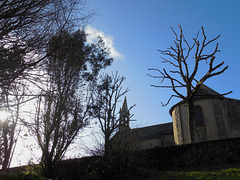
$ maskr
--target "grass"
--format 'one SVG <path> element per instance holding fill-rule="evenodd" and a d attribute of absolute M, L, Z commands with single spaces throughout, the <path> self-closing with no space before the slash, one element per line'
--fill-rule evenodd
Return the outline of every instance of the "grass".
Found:
<path fill-rule="evenodd" d="M 141 168 L 137 168 L 127 171 L 123 174 L 106 174 L 96 169 L 87 174 L 79 174 L 82 176 L 78 179 L 87 180 L 100 180 L 104 179 L 105 180 L 109 179 L 114 180 L 217 180 L 240 180 L 240 163 L 236 163 L 234 164 L 225 164 L 205 167 L 191 168 L 183 168 L 170 171 L 160 171 L 156 169 Z M 0 172 L 0 180 L 40 180 L 38 179 L 44 180 L 44 178 L 40 176 L 39 171 L 39 167 L 31 166 L 27 168 L 26 167 L 26 171 L 20 172 L 16 172 L 8 173 Z M 71 179 L 71 177 L 66 178 L 61 177 L 57 179 Z"/>
<path fill-rule="evenodd" d="M 170 172 L 163 171 L 159 172 L 157 176 L 151 178 L 151 180 L 193 180 L 217 180 L 215 179 L 222 180 L 240 180 L 240 168 L 230 168 L 226 169 L 210 171 L 208 170 L 198 171 L 168 171 Z"/>
<path fill-rule="evenodd" d="M 228 169 L 224 169 L 216 170 L 215 169 L 209 170 L 192 170 L 170 171 L 162 171 L 142 169 L 141 174 L 126 174 L 121 176 L 117 176 L 112 179 L 120 180 L 124 179 L 125 180 L 147 180 L 199 180 L 240 180 L 240 168 L 226 168 Z M 37 175 L 31 174 L 22 173 L 24 174 L 18 173 L 0 173 L 0 179 L 7 180 L 19 180 L 45 179 Z M 96 175 L 85 178 L 87 180 L 100 180 L 103 178 L 99 177 L 96 173 Z"/>

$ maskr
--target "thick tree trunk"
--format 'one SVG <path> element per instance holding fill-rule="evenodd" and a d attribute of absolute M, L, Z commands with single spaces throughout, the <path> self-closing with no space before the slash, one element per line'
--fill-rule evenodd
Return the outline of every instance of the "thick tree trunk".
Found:
<path fill-rule="evenodd" d="M 45 148 L 42 152 L 42 156 L 41 163 L 42 171 L 44 175 L 45 178 L 51 179 L 53 176 L 53 163 L 52 158 L 49 154 L 48 150 L 46 149 L 48 149 L 46 146 Z"/>
<path fill-rule="evenodd" d="M 44 163 L 44 174 L 45 178 L 51 178 L 49 179 L 53 178 L 53 164 L 51 159 L 47 158 Z"/>
<path fill-rule="evenodd" d="M 195 116 L 194 107 L 194 103 L 193 99 L 189 99 L 187 102 L 188 112 L 188 127 L 189 139 L 189 143 L 195 143 L 195 137 L 194 122 L 194 114 Z"/>
<path fill-rule="evenodd" d="M 105 154 L 104 152 L 105 157 L 107 157 L 109 153 L 110 147 L 110 136 L 106 134 L 105 135 Z"/>

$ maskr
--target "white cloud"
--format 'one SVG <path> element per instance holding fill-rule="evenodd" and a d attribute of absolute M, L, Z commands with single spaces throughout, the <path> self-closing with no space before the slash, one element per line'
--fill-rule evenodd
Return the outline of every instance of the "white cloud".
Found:
<path fill-rule="evenodd" d="M 113 37 L 105 34 L 103 31 L 98 30 L 94 28 L 89 25 L 87 25 L 85 29 L 85 31 L 87 35 L 87 41 L 88 43 L 92 43 L 96 41 L 98 37 L 101 37 L 105 43 L 105 45 L 109 48 L 110 56 L 114 58 L 115 59 L 124 59 L 124 56 L 119 52 L 115 49 L 113 41 Z"/>

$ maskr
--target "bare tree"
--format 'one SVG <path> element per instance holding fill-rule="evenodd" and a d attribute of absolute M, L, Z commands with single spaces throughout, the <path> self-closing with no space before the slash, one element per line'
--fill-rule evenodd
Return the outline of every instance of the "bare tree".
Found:
<path fill-rule="evenodd" d="M 141 149 L 141 143 L 138 138 L 138 135 L 129 129 L 128 130 L 122 131 L 118 131 L 115 136 L 111 139 L 111 145 L 110 149 L 109 154 L 106 160 L 107 160 L 109 170 L 113 172 L 115 174 L 121 175 L 133 170 L 136 170 L 141 160 L 139 158 L 139 149 Z"/>
<path fill-rule="evenodd" d="M 93 106 L 93 113 L 94 115 L 98 120 L 100 124 L 100 127 L 104 137 L 104 143 L 105 155 L 107 155 L 110 148 L 110 140 L 113 134 L 117 129 L 119 126 L 120 121 L 119 112 L 117 108 L 119 108 L 119 103 L 121 99 L 129 90 L 130 89 L 123 89 L 122 84 L 125 79 L 125 77 L 121 76 L 119 76 L 117 72 L 116 73 L 111 75 L 107 74 L 102 75 L 99 84 L 98 84 L 96 89 L 94 102 L 95 102 Z"/>
<path fill-rule="evenodd" d="M 153 68 L 148 70 L 156 71 L 161 74 L 156 76 L 150 75 L 152 77 L 161 79 L 161 83 L 165 80 L 171 83 L 167 85 L 151 85 L 155 87 L 166 88 L 170 88 L 175 94 L 171 96 L 166 104 L 163 104 L 164 106 L 168 104 L 173 97 L 176 97 L 182 99 L 187 103 L 188 113 L 188 123 L 190 143 L 195 143 L 194 122 L 194 99 L 201 85 L 208 79 L 215 76 L 219 75 L 223 73 L 227 70 L 228 66 L 223 67 L 224 62 L 219 63 L 214 65 L 215 59 L 215 54 L 220 51 L 218 48 L 218 42 L 212 52 L 206 53 L 204 50 L 218 39 L 221 36 L 219 35 L 213 39 L 207 40 L 203 26 L 201 29 L 203 38 L 200 42 L 199 37 L 199 31 L 194 39 L 193 37 L 193 43 L 191 44 L 186 40 L 181 26 L 179 24 L 180 33 L 179 35 L 171 28 L 175 36 L 175 40 L 173 41 L 175 46 L 171 46 L 166 50 L 158 50 L 163 55 L 169 57 L 169 59 L 167 58 L 161 57 L 163 63 L 169 64 L 172 67 L 169 71 L 164 68 L 161 70 Z M 201 75 L 197 74 L 201 66 L 200 65 L 205 63 L 206 67 L 207 65 L 205 74 Z M 186 95 L 181 90 L 181 88 L 185 88 Z M 189 58 L 193 55 L 193 59 Z"/>
<path fill-rule="evenodd" d="M 2 93 L 2 105 L 6 108 L 0 112 L 0 114 L 2 113 L 6 113 L 8 114 L 6 118 L 1 120 L 0 125 L 0 135 L 1 133 L 0 139 L 2 148 L 1 151 L 2 166 L 2 170 L 5 171 L 9 168 L 15 149 L 17 141 L 18 138 L 22 128 L 19 124 L 21 120 L 21 116 L 20 112 L 21 110 L 21 106 L 25 100 L 23 95 L 24 93 L 24 89 L 15 85 L 11 90 L 6 92 Z"/>
<path fill-rule="evenodd" d="M 108 58 L 108 52 L 105 51 L 103 41 L 101 40 L 95 44 L 90 45 L 86 44 L 86 37 L 84 31 L 78 31 L 74 33 L 65 32 L 52 38 L 48 49 L 50 52 L 48 60 L 44 65 L 44 70 L 47 74 L 47 78 L 45 80 L 46 84 L 42 84 L 45 96 L 39 96 L 36 108 L 35 118 L 33 123 L 28 123 L 29 127 L 36 138 L 38 144 L 42 151 L 41 163 L 46 177 L 52 177 L 53 169 L 56 162 L 62 159 L 68 148 L 74 141 L 79 132 L 79 130 L 87 125 L 90 117 L 89 114 L 89 106 L 91 99 L 91 83 L 95 82 L 99 71 L 112 63 L 112 58 Z M 61 45 L 61 48 L 53 52 L 50 50 L 56 46 Z"/>
<path fill-rule="evenodd" d="M 50 39 L 55 35 L 60 35 L 67 30 L 69 31 L 73 31 L 75 27 L 80 27 L 80 25 L 84 25 L 95 12 L 88 12 L 85 5 L 86 1 L 82 0 L 38 0 L 40 1 L 30 0 L 19 1 L 13 0 L 2 0 L 0 3 L 0 106 L 1 110 L 4 109 L 12 112 L 12 114 L 5 123 L 5 120 L 1 125 L 1 137 L 3 137 L 1 152 L 3 164 L 1 168 L 6 169 L 10 164 L 17 138 L 18 131 L 17 124 L 21 115 L 19 108 L 27 101 L 33 98 L 29 98 L 26 101 L 26 97 L 35 96 L 31 91 L 29 96 L 24 90 L 24 95 L 20 89 L 27 84 L 21 82 L 23 79 L 32 80 L 31 82 L 37 81 L 38 77 L 29 77 L 33 75 L 29 71 L 36 68 L 37 65 L 43 65 L 49 54 L 58 49 L 61 46 L 55 46 L 55 48 L 48 52 L 48 44 Z"/>

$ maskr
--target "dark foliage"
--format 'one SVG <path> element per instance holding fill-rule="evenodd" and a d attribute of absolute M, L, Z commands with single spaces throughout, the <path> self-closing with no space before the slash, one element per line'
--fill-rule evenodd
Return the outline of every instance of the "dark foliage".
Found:
<path fill-rule="evenodd" d="M 30 77 L 32 69 L 36 69 L 40 62 L 43 62 L 48 56 L 47 48 L 50 40 L 56 34 L 60 35 L 62 32 L 67 30 L 71 31 L 77 26 L 87 21 L 94 13 L 84 14 L 83 10 L 85 1 L 79 0 L 37 0 L 25 0 L 21 1 L 13 0 L 2 0 L 0 3 L 0 110 L 4 109 L 12 113 L 12 117 L 8 118 L 8 122 L 4 122 L 1 124 L 0 143 L 2 145 L 0 155 L 3 161 L 1 165 L 4 170 L 10 165 L 12 155 L 17 139 L 20 115 L 19 114 L 19 106 L 28 101 L 22 97 L 24 96 L 31 100 L 33 96 L 37 96 L 32 92 L 25 92 L 24 88 L 28 89 L 28 86 L 24 80 L 29 80 L 37 81 L 40 77 Z"/>
<path fill-rule="evenodd" d="M 47 55 L 46 52 L 46 48 L 50 38 L 56 34 L 60 34 L 64 31 L 73 29 L 77 25 L 79 25 L 85 22 L 91 17 L 93 13 L 83 15 L 84 1 L 80 0 L 64 0 L 60 1 L 56 0 L 26 0 L 22 1 L 10 0 L 2 0 L 0 3 L 0 78 L 0 89 L 7 88 L 18 78 L 23 78 L 25 73 L 30 69 L 35 67 L 38 63 L 43 61 Z"/>
<path fill-rule="evenodd" d="M 144 154 L 144 158 L 143 162 L 147 165 L 150 165 L 146 168 L 152 168 L 162 170 L 172 170 L 184 168 L 201 168 L 199 167 L 205 168 L 209 166 L 213 166 L 225 164 L 236 163 L 240 161 L 240 146 L 236 145 L 240 143 L 240 138 L 234 138 L 232 139 L 227 139 L 212 141 L 177 146 L 163 147 L 165 148 L 158 147 L 153 149 L 147 150 L 142 154 Z"/>
<path fill-rule="evenodd" d="M 41 163 L 45 177 L 51 178 L 56 162 L 62 159 L 69 146 L 73 143 L 80 130 L 88 124 L 90 116 L 89 109 L 90 102 L 92 101 L 92 88 L 96 81 L 99 71 L 109 65 L 110 65 L 113 59 L 109 57 L 102 40 L 101 40 L 95 44 L 87 45 L 84 31 L 80 31 L 80 30 L 72 34 L 67 32 L 55 36 L 50 40 L 48 50 L 49 57 L 43 65 L 43 71 L 46 71 L 46 78 L 43 85 L 42 90 L 45 94 L 44 96 L 39 96 L 35 115 L 34 122 L 29 124 L 29 127 L 36 138 L 38 144 L 42 151 L 42 156 Z M 57 48 L 55 51 L 51 50 Z"/>
<path fill-rule="evenodd" d="M 226 139 L 179 146 L 163 147 L 157 147 L 153 149 L 149 149 L 142 151 L 134 151 L 131 153 L 139 162 L 130 168 L 126 166 L 126 169 L 120 173 L 116 167 L 118 167 L 117 158 L 115 166 L 111 166 L 108 160 L 103 157 L 88 157 L 79 159 L 65 160 L 57 163 L 54 170 L 54 176 L 60 180 L 70 179 L 83 180 L 131 180 L 156 179 L 165 179 L 169 178 L 176 179 L 186 179 L 187 175 L 182 173 L 178 174 L 177 172 L 182 171 L 186 172 L 186 170 L 190 171 L 188 179 L 193 179 L 193 174 L 197 175 L 196 172 L 191 175 L 191 170 L 208 170 L 213 171 L 225 167 L 225 168 L 230 166 L 239 167 L 240 155 L 240 138 L 235 138 L 231 139 Z M 15 174 L 11 174 L 6 177 L 19 177 Z M 35 177 L 34 173 L 28 173 L 34 177 Z M 206 178 L 210 175 L 208 171 Z M 0 177 L 4 177 L 1 173 Z M 14 172 L 18 174 L 16 170 Z"/>

